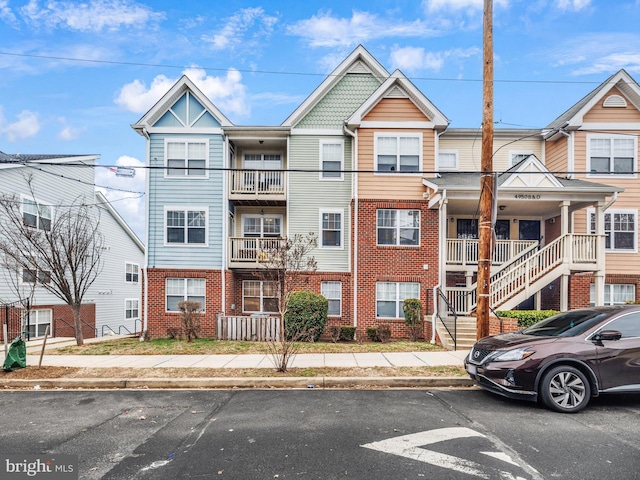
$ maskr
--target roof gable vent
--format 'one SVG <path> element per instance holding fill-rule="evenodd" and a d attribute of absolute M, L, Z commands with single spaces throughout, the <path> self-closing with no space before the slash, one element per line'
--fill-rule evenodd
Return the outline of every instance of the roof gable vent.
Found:
<path fill-rule="evenodd" d="M 384 97 L 389 98 L 406 98 L 407 96 L 406 92 L 402 89 L 397 86 L 395 86 L 389 90 Z"/>
<path fill-rule="evenodd" d="M 347 74 L 367 74 L 371 73 L 371 71 L 364 62 L 360 61 L 356 61 L 351 67 L 348 71 Z"/>
<path fill-rule="evenodd" d="M 620 108 L 628 106 L 626 101 L 622 96 L 615 94 L 609 96 L 605 99 L 603 103 L 603 107 L 616 107 Z"/>

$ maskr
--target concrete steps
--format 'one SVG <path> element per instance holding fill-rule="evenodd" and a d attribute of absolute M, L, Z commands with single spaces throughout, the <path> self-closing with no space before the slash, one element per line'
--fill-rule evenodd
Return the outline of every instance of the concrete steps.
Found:
<path fill-rule="evenodd" d="M 468 350 L 474 345 L 477 340 L 476 337 L 476 317 L 458 317 L 455 326 L 455 331 L 457 339 L 456 346 L 456 350 Z M 436 329 L 443 346 L 448 350 L 454 350 L 454 341 L 450 334 L 440 321 L 438 321 Z M 454 332 L 454 322 L 453 318 L 443 318 L 444 322 L 453 335 Z"/>

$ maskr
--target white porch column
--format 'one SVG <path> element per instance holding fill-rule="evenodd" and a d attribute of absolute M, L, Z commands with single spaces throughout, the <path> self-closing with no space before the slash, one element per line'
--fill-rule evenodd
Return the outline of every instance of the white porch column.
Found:
<path fill-rule="evenodd" d="M 602 306 L 604 303 L 605 268 L 606 264 L 605 260 L 606 250 L 604 223 L 604 202 L 599 202 L 596 206 L 595 219 L 597 239 L 597 270 L 595 274 L 595 306 Z"/>
<path fill-rule="evenodd" d="M 564 312 L 568 310 L 569 306 L 569 275 L 562 275 L 560 279 L 560 310 Z M 569 234 L 571 229 L 571 219 L 569 209 L 570 201 L 564 201 L 560 203 L 561 215 L 561 235 L 563 236 Z M 571 242 L 566 242 L 564 255 L 566 261 L 571 261 L 571 249 L 572 247 Z"/>

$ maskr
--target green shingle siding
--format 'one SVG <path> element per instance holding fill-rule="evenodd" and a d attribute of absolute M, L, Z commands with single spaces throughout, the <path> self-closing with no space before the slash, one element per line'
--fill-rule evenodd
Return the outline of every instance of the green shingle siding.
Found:
<path fill-rule="evenodd" d="M 295 127 L 300 128 L 321 128 L 340 129 L 346 120 L 380 85 L 380 81 L 370 74 L 348 74 L 335 85 L 319 102 Z"/>

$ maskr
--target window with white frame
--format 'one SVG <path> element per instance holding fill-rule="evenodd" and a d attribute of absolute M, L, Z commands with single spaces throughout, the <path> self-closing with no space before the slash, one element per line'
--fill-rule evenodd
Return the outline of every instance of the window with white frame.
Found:
<path fill-rule="evenodd" d="M 205 245 L 207 242 L 207 209 L 195 207 L 193 208 L 171 207 L 166 207 L 165 212 L 166 238 L 166 243 L 172 245 Z"/>
<path fill-rule="evenodd" d="M 205 279 L 199 278 L 166 278 L 166 312 L 179 312 L 178 303 L 181 301 L 193 301 L 200 302 L 202 306 L 201 311 L 205 311 L 206 291 L 206 283 Z"/>
<path fill-rule="evenodd" d="M 533 152 L 527 151 L 511 151 L 509 152 L 510 160 L 509 166 L 511 167 L 517 164 L 523 160 L 527 158 L 533 154 Z"/>
<path fill-rule="evenodd" d="M 635 285 L 631 284 L 604 284 L 604 305 L 623 305 L 629 302 L 635 302 Z M 595 284 L 590 284 L 590 302 L 591 306 L 595 306 Z"/>
<path fill-rule="evenodd" d="M 323 281 L 321 284 L 321 293 L 328 301 L 328 316 L 341 316 L 342 294 L 342 283 L 339 281 Z"/>
<path fill-rule="evenodd" d="M 440 150 L 438 154 L 438 170 L 458 170 L 458 150 Z"/>
<path fill-rule="evenodd" d="M 28 326 L 29 338 L 43 337 L 46 332 L 46 328 L 51 326 L 52 318 L 52 309 L 32 309 L 28 311 L 28 318 L 23 319 L 26 323 L 28 319 Z"/>
<path fill-rule="evenodd" d="M 186 178 L 201 177 L 205 178 L 208 177 L 208 140 L 169 140 L 168 138 L 165 142 L 166 162 L 166 177 Z"/>
<path fill-rule="evenodd" d="M 377 245 L 410 246 L 419 246 L 420 242 L 420 210 L 377 209 Z"/>
<path fill-rule="evenodd" d="M 633 210 L 615 210 L 611 209 L 604 214 L 605 246 L 606 250 L 620 252 L 635 252 L 637 247 L 636 243 L 637 233 L 637 212 Z M 589 233 L 592 234 L 596 233 L 596 223 L 595 212 L 589 209 Z"/>
<path fill-rule="evenodd" d="M 614 135 L 591 135 L 587 137 L 588 139 L 588 164 L 587 168 L 591 175 L 634 175 L 637 163 L 637 140 L 634 136 Z"/>
<path fill-rule="evenodd" d="M 282 223 L 283 219 L 282 215 L 265 214 L 263 215 L 242 215 L 242 236 L 248 238 L 279 238 L 282 234 Z"/>
<path fill-rule="evenodd" d="M 278 304 L 277 290 L 278 286 L 277 282 L 267 281 L 244 280 L 243 283 L 242 297 L 243 303 L 243 312 L 250 313 L 276 313 L 279 311 Z"/>
<path fill-rule="evenodd" d="M 25 226 L 31 227 L 46 231 L 51 231 L 52 211 L 51 206 L 44 205 L 28 198 L 24 198 L 22 204 L 23 221 Z"/>
<path fill-rule="evenodd" d="M 125 299 L 125 319 L 135 319 L 139 318 L 139 299 Z"/>
<path fill-rule="evenodd" d="M 422 136 L 419 134 L 375 134 L 375 168 L 377 172 L 404 172 L 408 173 L 420 171 L 422 163 Z"/>
<path fill-rule="evenodd" d="M 321 235 L 320 244 L 321 248 L 342 248 L 343 228 L 342 215 L 342 211 L 320 211 L 320 225 Z"/>
<path fill-rule="evenodd" d="M 139 279 L 139 266 L 138 264 L 126 262 L 125 265 L 125 283 L 138 283 Z"/>
<path fill-rule="evenodd" d="M 49 284 L 51 281 L 51 272 L 46 270 L 38 269 L 28 269 L 24 268 L 22 274 L 22 282 L 26 284 Z"/>
<path fill-rule="evenodd" d="M 410 298 L 420 298 L 420 284 L 412 282 L 376 282 L 376 317 L 381 318 L 404 318 L 404 314 L 402 306 L 404 300 Z"/>
<path fill-rule="evenodd" d="M 320 147 L 320 171 L 321 169 L 320 179 L 325 180 L 343 180 L 344 145 L 342 140 L 320 140 L 319 149 Z"/>

